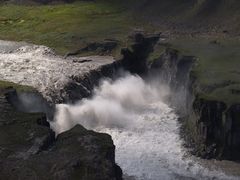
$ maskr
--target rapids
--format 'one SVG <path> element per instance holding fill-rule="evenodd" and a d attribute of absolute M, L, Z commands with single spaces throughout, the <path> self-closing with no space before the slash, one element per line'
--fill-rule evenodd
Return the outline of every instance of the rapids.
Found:
<path fill-rule="evenodd" d="M 71 76 L 81 76 L 81 75 L 89 72 L 90 70 L 95 69 L 103 65 L 113 63 L 113 57 L 104 57 L 96 56 L 76 58 L 64 58 L 60 56 L 55 55 L 54 51 L 49 48 L 45 46 L 41 46 L 28 44 L 24 43 L 17 43 L 6 41 L 0 41 L 0 80 L 4 80 L 14 82 L 19 84 L 32 86 L 42 93 L 45 98 L 51 101 L 51 94 L 60 94 L 60 91 L 64 86 L 67 82 L 71 81 Z M 85 61 L 84 64 L 80 62 Z"/>
<path fill-rule="evenodd" d="M 58 133 L 68 130 L 76 124 L 80 124 L 89 129 L 110 134 L 116 146 L 116 160 L 123 170 L 126 179 L 149 180 L 188 179 L 238 179 L 227 175 L 211 166 L 211 170 L 200 164 L 196 158 L 188 154 L 179 135 L 179 126 L 178 117 L 175 112 L 168 104 L 165 97 L 170 96 L 168 86 L 158 86 L 144 82 L 140 77 L 128 74 L 113 82 L 110 80 L 104 80 L 99 87 L 95 89 L 93 97 L 88 99 L 84 99 L 73 105 L 61 104 L 57 105 L 57 110 L 55 116 L 55 121 L 51 122 L 51 127 Z M 52 50 L 44 46 L 37 46 L 24 43 L 16 43 L 4 41 L 0 41 L 0 79 L 35 87 L 47 98 L 50 91 L 57 93 L 69 79 L 73 75 L 78 75 L 86 72 L 103 64 L 112 63 L 112 58 L 93 57 L 94 62 L 88 61 L 84 64 L 76 63 L 76 59 L 72 58 L 65 59 L 60 56 L 56 56 Z"/>
<path fill-rule="evenodd" d="M 211 171 L 201 165 L 189 155 L 184 147 L 179 135 L 179 127 L 178 118 L 173 109 L 168 106 L 164 101 L 165 97 L 169 95 L 167 86 L 158 86 L 147 84 L 139 77 L 128 74 L 113 82 L 109 80 L 105 80 L 101 83 L 100 87 L 95 89 L 93 98 L 85 99 L 73 105 L 57 104 L 57 111 L 55 117 L 55 121 L 51 123 L 51 127 L 56 133 L 60 133 L 72 128 L 75 124 L 80 124 L 87 128 L 100 132 L 107 133 L 111 135 L 116 146 L 116 161 L 120 166 L 126 176 L 141 180 L 202 179 L 234 179 L 234 177 L 230 177 L 216 170 Z"/>

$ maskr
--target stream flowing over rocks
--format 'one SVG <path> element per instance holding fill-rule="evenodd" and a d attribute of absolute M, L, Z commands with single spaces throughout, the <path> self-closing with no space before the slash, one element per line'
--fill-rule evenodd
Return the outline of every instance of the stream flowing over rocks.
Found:
<path fill-rule="evenodd" d="M 103 57 L 97 56 L 77 58 L 65 58 L 55 55 L 53 51 L 50 48 L 43 46 L 32 45 L 24 43 L 16 43 L 5 41 L 0 41 L 0 69 L 1 67 L 0 76 L 1 80 L 11 81 L 19 84 L 32 86 L 38 90 L 46 98 L 50 101 L 54 101 L 50 99 L 54 96 L 55 97 L 61 97 L 61 91 L 64 87 L 68 83 L 72 81 L 73 76 L 83 76 L 87 74 L 92 70 L 95 70 L 99 68 L 104 65 L 107 65 L 113 63 L 113 57 Z"/>
<path fill-rule="evenodd" d="M 88 129 L 92 129 L 99 132 L 107 133 L 111 135 L 116 146 L 116 162 L 119 164 L 126 176 L 129 176 L 141 180 L 157 180 L 162 179 L 166 180 L 177 179 L 236 179 L 233 177 L 229 177 L 218 171 L 210 171 L 202 166 L 189 155 L 184 147 L 179 135 L 179 128 L 178 118 L 173 109 L 164 102 L 164 98 L 169 94 L 165 91 L 169 89 L 164 86 L 157 86 L 154 84 L 146 84 L 139 76 L 127 75 L 113 82 L 107 80 L 103 81 L 101 86 L 95 89 L 93 98 L 85 99 L 74 105 L 69 105 L 61 104 L 57 105 L 57 112 L 55 116 L 55 121 L 51 123 L 52 128 L 56 133 L 60 133 L 70 129 L 77 124 L 81 124 Z"/>
<path fill-rule="evenodd" d="M 229 176 L 212 166 L 210 170 L 202 165 L 198 159 L 190 155 L 184 147 L 180 134 L 180 126 L 176 112 L 169 104 L 169 98 L 171 94 L 168 84 L 162 84 L 155 79 L 147 82 L 141 77 L 127 72 L 121 73 L 118 78 L 113 80 L 108 78 L 101 79 L 101 77 L 108 77 L 114 74 L 117 64 L 111 57 L 93 57 L 79 58 L 73 57 L 65 59 L 60 56 L 56 56 L 52 50 L 44 46 L 36 46 L 23 43 L 17 44 L 0 40 L 0 79 L 34 87 L 49 101 L 57 104 L 53 121 L 43 127 L 48 134 L 41 142 L 42 134 L 34 122 L 30 127 L 22 125 L 24 131 L 33 127 L 38 130 L 37 136 L 33 133 L 30 139 L 31 143 L 27 141 L 29 134 L 21 140 L 28 146 L 19 149 L 17 153 L 10 146 L 11 152 L 2 150 L 0 166 L 7 162 L 7 166 L 1 170 L 6 177 L 13 172 L 12 179 L 17 177 L 21 179 L 31 178 L 48 179 L 52 177 L 56 179 L 71 179 L 75 178 L 87 180 L 92 179 L 121 179 L 122 174 L 121 169 L 114 163 L 116 154 L 116 162 L 123 170 L 124 178 L 141 180 L 202 179 L 238 179 L 237 177 Z M 126 49 L 122 52 L 135 62 L 139 57 L 145 57 L 143 44 L 137 43 L 134 47 L 140 52 L 137 56 Z M 79 98 L 72 104 L 65 104 L 73 98 Z M 27 168 L 28 172 L 18 175 L 22 168 Z M 127 70 L 134 73 L 134 66 L 128 66 Z M 147 39 L 139 38 L 140 40 L 151 46 Z M 123 58 L 123 64 L 128 64 L 127 60 Z M 142 74 L 141 69 L 137 69 L 137 73 Z M 50 130 L 49 126 L 54 130 L 55 134 Z M 42 172 L 47 172 L 46 177 Z M 54 139 L 54 135 L 59 135 Z"/>

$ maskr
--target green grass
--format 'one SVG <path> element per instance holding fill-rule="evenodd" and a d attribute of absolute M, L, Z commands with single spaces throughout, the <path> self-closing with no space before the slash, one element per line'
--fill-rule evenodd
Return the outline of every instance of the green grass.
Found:
<path fill-rule="evenodd" d="M 17 91 L 24 92 L 30 92 L 35 91 L 35 89 L 29 86 L 25 86 L 21 85 L 6 81 L 1 81 L 0 79 L 0 96 L 1 94 L 1 90 L 3 90 L 7 88 L 12 87 L 16 89 Z"/>
<path fill-rule="evenodd" d="M 57 53 L 64 54 L 69 51 L 74 51 L 85 45 L 87 42 L 98 41 L 108 38 L 115 38 L 121 40 L 126 38 L 131 28 L 131 24 L 135 24 L 131 20 L 131 16 L 123 9 L 125 8 L 118 7 L 111 3 L 103 2 L 77 2 L 72 4 L 53 5 L 43 6 L 27 6 L 5 5 L 0 6 L 0 39 L 4 39 L 18 41 L 25 41 L 48 46 L 55 49 Z"/>
<path fill-rule="evenodd" d="M 189 1 L 181 2 L 174 0 L 149 1 L 146 5 L 144 0 L 121 0 L 97 0 L 94 2 L 76 2 L 72 4 L 65 4 L 41 6 L 21 6 L 6 4 L 0 6 L 0 39 L 19 41 L 25 41 L 48 46 L 56 50 L 57 53 L 62 54 L 74 51 L 81 48 L 90 42 L 101 41 L 107 38 L 117 39 L 121 41 L 120 47 L 115 53 L 118 53 L 121 46 L 127 46 L 127 35 L 135 28 L 141 28 L 149 31 L 162 30 L 162 24 L 151 26 L 152 21 L 160 22 L 167 21 L 177 23 L 184 23 L 190 25 L 195 25 L 200 21 L 205 23 L 206 27 L 211 24 L 219 24 L 229 22 L 228 27 L 230 28 L 238 27 L 240 14 L 238 8 L 240 3 L 234 0 L 225 4 L 216 2 L 218 6 L 211 14 L 204 14 L 205 9 L 204 4 L 193 4 Z M 210 98 L 217 99 L 230 103 L 235 102 L 240 102 L 240 96 L 231 94 L 232 89 L 239 90 L 240 78 L 239 62 L 240 52 L 240 41 L 236 39 L 218 39 L 219 44 L 209 43 L 215 39 L 203 38 L 198 38 L 180 37 L 169 41 L 174 48 L 181 50 L 182 54 L 187 55 L 193 55 L 199 58 L 197 65 L 193 70 L 198 82 L 206 95 Z M 149 56 L 149 61 L 156 59 L 164 50 L 164 46 L 160 46 Z M 218 17 L 225 17 L 219 19 Z M 232 88 L 233 85 L 237 87 Z"/>
<path fill-rule="evenodd" d="M 186 55 L 195 55 L 198 59 L 196 65 L 193 70 L 194 75 L 197 77 L 197 81 L 202 91 L 204 97 L 209 98 L 213 100 L 220 100 L 226 102 L 227 104 L 238 103 L 240 102 L 240 95 L 233 94 L 231 90 L 240 90 L 240 41 L 236 39 L 227 39 L 221 38 L 217 39 L 217 43 L 210 43 L 216 39 L 203 38 L 180 38 L 169 41 L 174 48 L 181 50 L 182 53 Z"/>

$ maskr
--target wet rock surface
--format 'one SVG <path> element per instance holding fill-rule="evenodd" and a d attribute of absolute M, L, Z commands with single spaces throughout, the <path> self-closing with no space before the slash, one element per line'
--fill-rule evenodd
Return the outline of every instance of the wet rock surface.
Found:
<path fill-rule="evenodd" d="M 239 155 L 240 147 L 239 135 L 240 133 L 240 125 L 239 121 L 240 117 L 240 108 L 239 104 L 235 104 L 229 107 L 223 102 L 215 101 L 204 99 L 196 98 L 193 105 L 193 116 L 191 116 L 192 121 L 196 120 L 195 123 L 196 123 L 197 133 L 195 138 L 199 140 L 197 144 L 195 141 L 196 150 L 196 154 L 202 157 L 207 158 L 214 158 L 231 160 L 235 160 L 235 161 L 240 159 L 240 153 Z M 192 118 L 196 116 L 196 119 Z"/>
<path fill-rule="evenodd" d="M 192 98 L 189 93 L 189 89 L 190 87 L 189 85 L 191 81 L 189 75 L 196 60 L 196 58 L 192 56 L 186 56 L 181 54 L 178 50 L 170 48 L 166 48 L 165 52 L 150 65 L 150 73 L 149 73 L 151 78 L 159 78 L 160 83 L 166 84 L 171 87 L 171 91 L 172 95 L 169 100 L 181 116 L 185 116 L 188 112 L 188 110 L 192 105 L 191 98 Z"/>
<path fill-rule="evenodd" d="M 130 57 L 125 53 L 123 59 L 115 61 L 98 57 L 87 59 L 80 58 L 64 59 L 54 55 L 54 53 L 45 47 L 33 46 L 16 47 L 12 50 L 3 52 L 2 58 L 10 55 L 10 59 L 6 59 L 10 64 L 17 74 L 5 72 L 2 72 L 2 77 L 16 82 L 17 83 L 28 84 L 36 88 L 43 96 L 37 92 L 19 92 L 13 88 L 4 89 L 0 89 L 0 108 L 1 112 L 0 117 L 0 175 L 1 179 L 71 179 L 96 180 L 118 180 L 122 179 L 122 170 L 115 162 L 115 147 L 110 135 L 87 130 L 79 125 L 70 130 L 59 135 L 55 139 L 55 134 L 50 128 L 47 118 L 53 119 L 54 107 L 47 102 L 43 97 L 48 97 L 52 103 L 61 102 L 73 102 L 83 98 L 91 96 L 92 91 L 98 84 L 103 77 L 113 78 L 122 67 L 136 73 L 140 73 L 145 72 L 147 66 L 146 61 L 148 55 L 159 37 L 157 36 L 149 36 L 146 38 L 142 35 L 136 34 L 135 39 L 136 41 L 133 46 L 133 51 L 128 50 Z M 38 69 L 32 69 L 40 61 L 41 63 L 46 62 L 47 67 L 41 67 Z M 51 86 L 45 86 L 47 81 L 51 82 Z M 34 56 L 39 55 L 40 58 L 30 59 Z M 48 79 L 42 79 L 44 73 Z M 34 77 L 28 73 L 32 74 L 36 72 Z M 10 43 L 10 49 L 13 48 Z M 146 47 L 147 51 L 143 52 Z M 3 62 L 1 65 L 6 66 Z M 61 70 L 57 69 L 61 66 Z M 16 60 L 15 55 L 18 55 Z"/>
<path fill-rule="evenodd" d="M 104 41 L 100 42 L 95 42 L 89 43 L 84 47 L 74 52 L 70 52 L 65 55 L 65 57 L 77 55 L 80 55 L 84 53 L 91 53 L 103 55 L 111 55 L 112 51 L 118 46 L 119 42 L 118 40 L 112 39 L 105 39 Z"/>
<path fill-rule="evenodd" d="M 71 81 L 65 84 L 64 89 L 60 92 L 60 102 L 74 102 L 80 99 L 85 98 L 91 96 L 93 90 L 95 86 L 98 86 L 101 79 L 106 78 L 116 79 L 122 70 L 126 70 L 132 73 L 140 75 L 146 75 L 148 72 L 147 58 L 153 50 L 153 48 L 159 39 L 161 34 L 147 34 L 145 35 L 141 33 L 136 32 L 130 36 L 132 42 L 131 47 L 125 48 L 122 49 L 122 58 L 108 64 L 104 64 L 100 67 L 94 69 L 90 69 L 88 73 L 82 74 L 78 74 L 71 76 Z M 53 99 L 59 99 L 59 97 L 57 97 Z"/>
<path fill-rule="evenodd" d="M 16 179 L 72 179 L 95 180 L 105 179 L 114 180 L 122 179 L 122 171 L 115 163 L 115 149 L 111 137 L 108 135 L 86 130 L 86 129 L 79 125 L 55 138 L 55 134 L 50 128 L 44 113 L 26 113 L 18 111 L 8 102 L 5 94 L 8 93 L 8 99 L 13 93 L 8 90 L 0 89 L 0 164 L 0 179 Z"/>
<path fill-rule="evenodd" d="M 133 42 L 132 45 L 128 48 L 124 48 L 121 50 L 121 54 L 123 55 L 122 61 L 121 59 L 124 68 L 132 73 L 139 74 L 139 75 L 146 74 L 148 70 L 147 61 L 147 59 L 150 54 L 154 49 L 153 49 L 160 37 L 160 34 L 148 34 L 144 35 L 143 33 L 139 33 L 137 32 L 130 36 L 130 40 L 131 38 Z"/>
<path fill-rule="evenodd" d="M 228 86 L 231 82 L 225 82 L 214 87 L 200 87 L 195 76 L 191 72 L 191 68 L 196 61 L 196 58 L 191 56 L 184 56 L 174 49 L 168 48 L 162 55 L 151 64 L 151 68 L 154 76 L 157 75 L 162 78 L 162 81 L 170 85 L 173 95 L 172 103 L 178 111 L 181 116 L 182 130 L 182 135 L 186 141 L 186 145 L 190 147 L 193 154 L 209 159 L 213 158 L 239 161 L 240 157 L 240 143 L 239 139 L 240 129 L 240 108 L 239 104 L 233 104 L 229 106 L 227 103 L 215 100 L 202 96 L 202 92 L 208 93 L 217 87 Z M 236 90 L 231 92 L 236 93 Z"/>

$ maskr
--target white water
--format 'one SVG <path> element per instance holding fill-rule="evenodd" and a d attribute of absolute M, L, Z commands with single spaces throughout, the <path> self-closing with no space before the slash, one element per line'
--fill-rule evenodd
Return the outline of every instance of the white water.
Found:
<path fill-rule="evenodd" d="M 64 86 L 67 82 L 71 81 L 71 76 L 80 76 L 87 73 L 92 69 L 96 69 L 102 65 L 114 62 L 112 57 L 101 57 L 97 56 L 77 58 L 70 58 L 64 59 L 63 57 L 55 55 L 53 51 L 50 48 L 43 46 L 32 45 L 24 43 L 17 43 L 5 41 L 0 41 L 0 80 L 5 80 L 10 81 L 24 85 L 28 85 L 36 88 L 40 92 L 44 95 L 44 97 L 49 99 L 54 93 L 58 98 L 60 95 L 60 91 Z M 82 63 L 78 63 L 82 60 L 92 60 Z"/>
<path fill-rule="evenodd" d="M 157 180 L 180 179 L 234 179 L 233 177 L 229 177 L 222 173 L 217 171 L 210 171 L 197 163 L 191 156 L 186 154 L 186 150 L 182 147 L 182 142 L 179 136 L 179 127 L 176 114 L 163 100 L 167 93 L 166 87 L 156 87 L 148 85 L 138 76 L 128 75 L 114 82 L 105 80 L 99 88 L 95 90 L 94 98 L 82 100 L 77 105 L 65 105 L 61 104 L 57 106 L 57 112 L 55 117 L 55 121 L 51 125 L 54 130 L 58 133 L 65 131 L 77 124 L 80 124 L 89 129 L 93 129 L 100 132 L 110 133 L 116 146 L 116 161 L 121 167 L 125 175 L 134 177 L 140 180 Z"/>
<path fill-rule="evenodd" d="M 165 86 L 159 87 L 152 87 L 143 82 L 141 78 L 129 75 L 115 82 L 106 81 L 96 90 L 93 98 L 84 100 L 75 105 L 58 105 L 58 112 L 55 117 L 57 122 L 51 124 L 54 129 L 59 133 L 72 127 L 79 122 L 87 128 L 96 130 L 96 131 L 109 133 L 112 137 L 116 146 L 116 160 L 123 170 L 126 175 L 133 176 L 137 179 L 152 180 L 185 179 L 235 179 L 217 171 L 211 171 L 201 166 L 191 156 L 186 155 L 186 151 L 182 146 L 182 142 L 179 136 L 179 127 L 176 114 L 164 101 L 164 97 L 168 95 L 168 90 Z M 71 75 L 78 75 L 83 74 L 106 63 L 111 63 L 112 59 L 106 61 L 101 58 L 96 57 L 90 58 L 96 60 L 93 62 L 87 62 L 83 64 L 75 63 L 72 58 L 66 59 L 55 55 L 51 49 L 43 46 L 35 46 L 24 43 L 16 43 L 0 41 L 0 79 L 35 87 L 47 97 L 50 92 L 57 93 L 68 80 Z"/>

